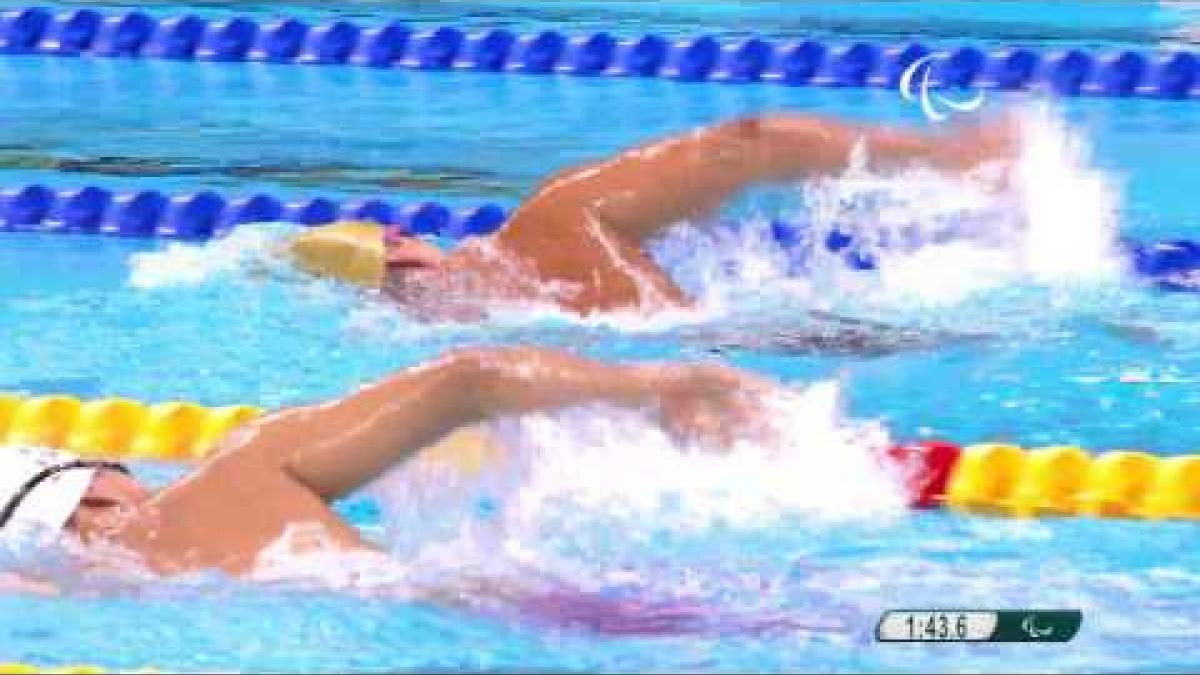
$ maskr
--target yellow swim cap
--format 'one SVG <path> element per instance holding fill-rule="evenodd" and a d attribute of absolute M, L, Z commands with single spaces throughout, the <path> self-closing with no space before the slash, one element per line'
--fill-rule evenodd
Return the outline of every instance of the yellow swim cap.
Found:
<path fill-rule="evenodd" d="M 384 227 L 379 224 L 365 222 L 340 222 L 312 229 L 298 236 L 289 244 L 289 251 L 300 268 L 314 275 L 329 277 L 348 283 L 377 289 L 383 283 L 385 271 Z"/>

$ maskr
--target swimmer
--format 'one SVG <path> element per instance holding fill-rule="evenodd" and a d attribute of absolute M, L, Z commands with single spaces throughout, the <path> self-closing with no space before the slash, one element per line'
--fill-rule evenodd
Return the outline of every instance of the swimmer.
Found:
<path fill-rule="evenodd" d="M 275 412 L 233 432 L 203 466 L 156 493 L 139 483 L 119 464 L 78 459 L 55 451 L 32 448 L 0 448 L 0 547 L 19 545 L 26 537 L 69 535 L 79 541 L 87 563 L 103 564 L 113 550 L 135 557 L 146 569 L 164 576 L 213 569 L 239 575 L 251 573 L 265 550 L 276 548 L 294 528 L 319 535 L 321 545 L 348 552 L 376 550 L 354 527 L 336 514 L 330 505 L 410 460 L 451 433 L 498 417 L 545 411 L 594 402 L 654 411 L 666 431 L 728 447 L 731 433 L 766 433 L 759 397 L 771 386 L 747 374 L 715 365 L 610 365 L 546 349 L 502 348 L 452 352 L 439 359 L 394 374 L 336 401 Z"/>
<path fill-rule="evenodd" d="M 648 312 L 689 306 L 689 298 L 647 254 L 644 245 L 677 222 L 706 216 L 735 195 L 755 185 L 832 175 L 846 168 L 857 145 L 864 145 L 871 170 L 889 171 L 920 163 L 942 171 L 964 171 L 1010 154 L 1012 129 L 1006 124 L 924 134 L 846 124 L 827 119 L 781 114 L 740 119 L 642 145 L 609 159 L 564 170 L 547 180 L 494 235 L 467 241 L 448 254 L 418 238 L 393 231 L 387 234 L 378 263 L 342 277 L 380 290 L 420 318 L 468 320 L 480 318 L 488 302 L 519 300 L 547 301 L 578 314 L 627 310 Z M 305 264 L 307 254 L 303 245 L 292 248 L 302 266 L 319 273 L 321 265 Z"/>

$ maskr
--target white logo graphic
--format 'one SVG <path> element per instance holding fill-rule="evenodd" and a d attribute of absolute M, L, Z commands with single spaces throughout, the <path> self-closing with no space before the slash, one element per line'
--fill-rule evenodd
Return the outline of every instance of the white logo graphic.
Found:
<path fill-rule="evenodd" d="M 1036 625 L 1036 615 L 1029 615 L 1023 619 L 1021 626 L 1025 633 L 1032 638 L 1039 639 L 1051 635 L 1054 631 L 1053 627 L 1047 627 L 1043 628 Z"/>
<path fill-rule="evenodd" d="M 899 88 L 904 99 L 910 101 L 919 99 L 922 110 L 929 120 L 937 122 L 947 118 L 948 114 L 940 110 L 948 109 L 958 112 L 969 112 L 979 109 L 984 101 L 984 93 L 978 90 L 975 96 L 966 100 L 955 100 L 932 91 L 930 79 L 933 61 L 942 55 L 930 54 L 914 61 L 904 72 L 899 83 Z M 920 71 L 918 91 L 914 92 L 914 84 Z"/>

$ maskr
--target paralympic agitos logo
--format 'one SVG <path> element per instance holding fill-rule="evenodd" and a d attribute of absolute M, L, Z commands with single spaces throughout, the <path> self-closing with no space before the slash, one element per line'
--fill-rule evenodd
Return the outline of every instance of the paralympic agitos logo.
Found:
<path fill-rule="evenodd" d="M 983 91 L 976 91 L 973 97 L 966 99 L 954 99 L 932 90 L 931 73 L 935 61 L 945 56 L 937 54 L 930 54 L 916 60 L 905 69 L 899 83 L 899 90 L 906 101 L 919 101 L 923 112 L 928 119 L 935 122 L 945 120 L 950 114 L 970 112 L 978 109 L 983 105 L 985 97 Z"/>

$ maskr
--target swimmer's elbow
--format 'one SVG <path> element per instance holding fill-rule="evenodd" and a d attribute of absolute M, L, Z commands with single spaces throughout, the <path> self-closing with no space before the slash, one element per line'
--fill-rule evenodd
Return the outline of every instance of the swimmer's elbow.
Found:
<path fill-rule="evenodd" d="M 546 385 L 546 380 L 553 379 L 551 373 L 570 369 L 572 359 L 564 354 L 548 349 L 516 346 L 491 348 L 487 347 L 462 349 L 451 352 L 444 357 L 448 368 L 453 372 L 452 378 L 464 401 L 478 421 L 524 407 L 521 402 L 531 398 L 536 399 L 535 390 Z"/>
<path fill-rule="evenodd" d="M 478 347 L 459 349 L 447 353 L 442 360 L 457 391 L 476 414 L 483 418 L 493 412 L 510 373 L 516 368 L 534 361 L 541 350 L 525 347 Z"/>
<path fill-rule="evenodd" d="M 747 115 L 717 124 L 713 129 L 715 133 L 736 138 L 742 140 L 752 140 L 761 134 L 766 117 L 759 115 Z"/>
<path fill-rule="evenodd" d="M 498 348 L 474 347 L 457 349 L 447 352 L 441 359 L 442 367 L 453 374 L 458 386 L 468 387 L 473 385 L 477 386 L 484 383 L 494 362 L 505 358 L 505 354 L 509 349 Z"/>

